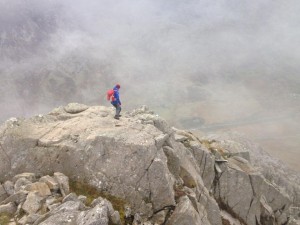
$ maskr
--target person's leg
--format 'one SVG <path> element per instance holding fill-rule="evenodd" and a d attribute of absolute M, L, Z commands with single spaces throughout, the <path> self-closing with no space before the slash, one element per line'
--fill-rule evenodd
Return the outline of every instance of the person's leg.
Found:
<path fill-rule="evenodd" d="M 120 117 L 121 107 L 119 104 L 116 106 L 116 116 L 119 117 Z"/>
<path fill-rule="evenodd" d="M 117 113 L 117 108 L 118 108 L 117 104 L 111 104 L 115 107 L 116 111 L 114 118 L 117 119 L 118 118 Z"/>
<path fill-rule="evenodd" d="M 119 104 L 113 104 L 113 105 L 116 109 L 116 113 L 114 117 L 116 119 L 120 117 L 121 107 Z"/>

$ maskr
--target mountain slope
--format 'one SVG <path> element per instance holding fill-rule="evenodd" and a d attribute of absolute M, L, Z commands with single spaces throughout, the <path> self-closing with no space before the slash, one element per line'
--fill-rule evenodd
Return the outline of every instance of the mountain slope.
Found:
<path fill-rule="evenodd" d="M 32 172 L 42 175 L 51 174 L 55 171 L 62 172 L 72 179 L 80 181 L 128 201 L 132 209 L 132 214 L 151 224 L 155 223 L 173 225 L 194 224 L 219 225 L 237 220 L 242 224 L 254 225 L 258 223 L 265 224 L 286 224 L 291 218 L 289 210 L 292 205 L 293 194 L 288 195 L 274 183 L 266 179 L 250 162 L 249 151 L 241 144 L 228 141 L 230 145 L 216 139 L 200 139 L 191 133 L 169 127 L 166 121 L 144 107 L 137 109 L 130 113 L 125 112 L 119 121 L 113 119 L 114 109 L 101 106 L 87 106 L 73 103 L 63 107 L 57 108 L 48 114 L 34 117 L 30 119 L 11 119 L 1 126 L 0 131 L 1 142 L 0 161 L 0 180 L 6 180 L 21 172 Z"/>

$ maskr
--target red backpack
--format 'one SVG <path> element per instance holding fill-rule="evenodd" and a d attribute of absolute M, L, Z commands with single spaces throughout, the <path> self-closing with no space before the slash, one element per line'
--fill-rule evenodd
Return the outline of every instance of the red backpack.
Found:
<path fill-rule="evenodd" d="M 108 90 L 107 93 L 107 100 L 110 101 L 114 101 L 114 90 L 112 89 L 110 90 Z"/>

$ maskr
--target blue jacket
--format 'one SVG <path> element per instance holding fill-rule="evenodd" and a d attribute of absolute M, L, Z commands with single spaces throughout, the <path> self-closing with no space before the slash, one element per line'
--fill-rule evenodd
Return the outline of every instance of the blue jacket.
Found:
<path fill-rule="evenodd" d="M 121 105 L 121 102 L 119 96 L 119 90 L 116 86 L 113 88 L 114 92 L 113 97 L 114 95 L 114 101 L 110 101 L 112 102 L 110 103 L 114 105 L 117 104 Z"/>

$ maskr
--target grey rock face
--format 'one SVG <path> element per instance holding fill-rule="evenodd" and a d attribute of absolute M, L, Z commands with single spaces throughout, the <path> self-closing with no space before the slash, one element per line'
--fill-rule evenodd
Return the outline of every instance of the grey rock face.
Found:
<path fill-rule="evenodd" d="M 175 205 L 174 192 L 173 188 L 174 182 L 174 180 L 170 174 L 166 162 L 167 160 L 162 150 L 158 152 L 158 157 L 154 159 L 148 171 L 148 178 L 150 183 L 151 199 L 152 204 L 155 211 L 161 209 L 166 206 Z"/>
<path fill-rule="evenodd" d="M 165 154 L 167 158 L 167 165 L 169 170 L 173 175 L 176 178 L 174 179 L 179 179 L 180 171 L 180 161 L 179 157 L 176 153 L 172 148 L 168 146 L 164 146 L 163 149 Z"/>
<path fill-rule="evenodd" d="M 74 103 L 69 103 L 65 108 L 64 106 L 64 110 L 68 113 L 74 114 L 82 112 L 89 108 L 88 106 L 82 104 Z"/>
<path fill-rule="evenodd" d="M 259 219 L 260 212 L 259 211 L 259 197 L 260 193 L 258 193 L 258 199 L 257 199 L 255 190 L 253 190 L 252 182 L 251 177 L 258 176 L 254 171 L 244 171 L 233 163 L 228 165 L 228 167 L 223 167 L 224 171 L 217 178 L 217 183 L 216 188 L 214 192 L 217 200 L 227 211 L 231 211 L 235 213 L 239 218 L 243 222 L 250 225 L 256 224 L 256 220 Z M 260 182 L 255 185 L 259 186 Z M 248 165 L 244 166 L 248 169 Z"/>
<path fill-rule="evenodd" d="M 151 220 L 152 220 L 154 224 L 162 225 L 165 222 L 167 214 L 170 211 L 167 209 L 163 210 L 158 212 L 159 213 L 154 214 Z"/>
<path fill-rule="evenodd" d="M 14 186 L 13 182 L 9 181 L 5 181 L 7 182 L 4 182 L 3 187 L 8 195 L 13 195 L 15 193 Z"/>
<path fill-rule="evenodd" d="M 78 216 L 76 223 L 82 225 L 96 224 L 103 225 L 108 225 L 109 220 L 108 219 L 108 208 L 104 205 L 99 205 L 101 204 L 97 205 L 91 210 L 85 211 L 86 212 L 81 212 Z"/>
<path fill-rule="evenodd" d="M 26 197 L 28 193 L 27 191 L 20 191 L 10 196 L 1 202 L 0 205 L 10 203 L 8 202 L 13 202 L 17 204 L 23 203 L 26 199 Z"/>
<path fill-rule="evenodd" d="M 300 178 L 299 173 L 293 171 L 277 159 L 272 157 L 259 146 L 255 143 L 246 138 L 239 134 L 235 133 L 222 133 L 224 134 L 212 135 L 204 138 L 207 140 L 212 140 L 218 143 L 222 148 L 222 143 L 226 143 L 230 139 L 231 147 L 237 150 L 242 149 L 249 152 L 251 163 L 254 166 L 259 170 L 268 181 L 275 184 L 288 193 L 292 201 L 295 206 L 300 206 Z M 228 148 L 229 144 L 227 147 L 231 152 L 231 148 Z M 233 145 L 234 142 L 236 146 Z"/>
<path fill-rule="evenodd" d="M 12 182 L 15 182 L 20 179 L 23 178 L 23 180 L 25 179 L 31 182 L 35 182 L 36 181 L 36 177 L 34 173 L 29 173 L 25 172 L 25 173 L 18 174 L 12 178 Z"/>
<path fill-rule="evenodd" d="M 69 178 L 63 174 L 59 172 L 55 172 L 57 173 L 54 173 L 54 177 L 57 182 L 59 186 L 59 188 L 63 196 L 65 196 L 69 194 L 70 193 L 69 182 Z"/>
<path fill-rule="evenodd" d="M 4 205 L 0 205 L 0 213 L 7 213 L 12 215 L 16 212 L 17 208 L 15 204 L 13 202 L 9 202 L 11 203 L 8 203 Z"/>
<path fill-rule="evenodd" d="M 84 204 L 86 204 L 87 198 L 86 196 L 80 195 L 79 197 L 78 195 L 78 200 L 82 202 Z"/>
<path fill-rule="evenodd" d="M 75 193 L 71 193 L 69 194 L 63 198 L 62 202 L 71 201 L 78 201 L 78 198 L 76 194 Z"/>
<path fill-rule="evenodd" d="M 44 176 L 39 179 L 40 182 L 43 182 L 47 184 L 50 190 L 56 191 L 59 190 L 59 183 L 52 177 L 48 175 L 46 176 Z"/>
<path fill-rule="evenodd" d="M 203 224 L 210 225 L 210 223 L 205 223 L 201 221 L 201 218 L 199 214 L 193 206 L 192 202 L 190 201 L 188 197 L 184 196 L 186 197 L 182 197 L 179 202 L 178 205 L 170 218 L 167 223 L 167 225 L 184 225 L 195 224 L 199 225 Z"/>
<path fill-rule="evenodd" d="M 24 190 L 31 192 L 36 191 L 39 196 L 43 197 L 51 195 L 51 192 L 49 187 L 46 183 L 40 182 L 34 182 L 36 183 L 32 183 L 25 186 Z"/>
<path fill-rule="evenodd" d="M 203 180 L 205 187 L 209 190 L 211 190 L 215 176 L 215 156 L 210 153 L 208 149 L 207 149 L 196 141 L 191 141 L 190 143 L 192 152 L 194 156 L 197 161 L 201 171 L 201 176 Z"/>
<path fill-rule="evenodd" d="M 29 192 L 29 194 L 27 196 L 26 200 L 22 206 L 22 208 L 26 213 L 31 214 L 35 214 L 41 207 L 41 202 L 42 198 L 39 196 L 37 192 Z"/>
<path fill-rule="evenodd" d="M 300 220 L 297 220 L 293 219 L 289 221 L 288 225 L 300 225 Z"/>
<path fill-rule="evenodd" d="M 76 217 L 78 213 L 79 212 L 73 211 L 69 211 L 65 212 L 57 212 L 55 216 L 51 216 L 47 219 L 44 221 L 40 223 L 33 223 L 36 225 L 38 224 L 43 225 L 61 225 L 72 224 L 76 224 Z"/>
<path fill-rule="evenodd" d="M 275 213 L 280 208 L 284 210 L 278 216 L 284 215 L 285 207 L 288 208 L 291 203 L 290 199 L 286 195 L 265 180 L 262 175 L 252 168 L 248 161 L 238 157 L 234 157 L 229 159 L 228 167 L 223 166 L 223 171 L 217 178 L 217 185 L 214 193 L 217 200 L 224 208 L 236 214 L 241 221 L 250 225 L 254 225 L 258 222 L 260 222 L 261 217 L 265 217 L 266 209 L 272 208 L 271 217 L 274 211 Z M 261 208 L 261 201 L 262 197 L 266 199 L 263 212 Z M 288 222 L 286 217 L 284 222 L 282 223 Z"/>
<path fill-rule="evenodd" d="M 8 194 L 5 189 L 3 185 L 0 184 L 0 202 L 7 198 L 8 196 Z"/>
<path fill-rule="evenodd" d="M 110 221 L 117 225 L 120 221 L 120 214 L 112 208 L 111 204 L 100 198 L 94 201 L 89 210 L 74 194 L 70 194 L 69 178 L 80 181 L 113 195 L 126 200 L 131 209 L 126 212 L 128 218 L 134 217 L 136 223 L 147 224 L 154 222 L 169 224 L 190 225 L 202 224 L 221 225 L 225 215 L 227 219 L 250 225 L 278 222 L 283 224 L 288 222 L 291 199 L 285 192 L 266 179 L 258 168 L 252 167 L 249 151 L 244 145 L 236 141 L 203 140 L 188 132 L 169 127 L 165 120 L 154 114 L 145 107 L 136 110 L 130 114 L 126 113 L 117 121 L 113 119 L 114 109 L 101 106 L 83 107 L 72 104 L 66 107 L 57 109 L 42 117 L 7 122 L 0 129 L 0 141 L 5 153 L 0 150 L 0 160 L 7 162 L 0 165 L 0 178 L 12 178 L 17 174 L 25 172 L 22 176 L 15 176 L 14 194 L 4 199 L 0 205 L 12 202 L 16 204 L 24 203 L 22 208 L 28 213 L 34 214 L 46 207 L 50 211 L 33 223 L 38 224 L 106 224 Z M 48 197 L 50 192 L 59 194 L 66 199 L 63 204 L 57 202 L 57 197 Z M 54 173 L 53 177 L 44 175 L 38 182 L 33 174 L 47 175 Z M 41 205 L 35 195 L 43 199 Z"/>
<path fill-rule="evenodd" d="M 23 177 L 22 177 L 18 179 L 17 180 L 15 183 L 14 188 L 15 192 L 17 192 L 21 190 L 24 190 L 26 186 L 32 183 L 32 182 L 27 179 Z"/>

